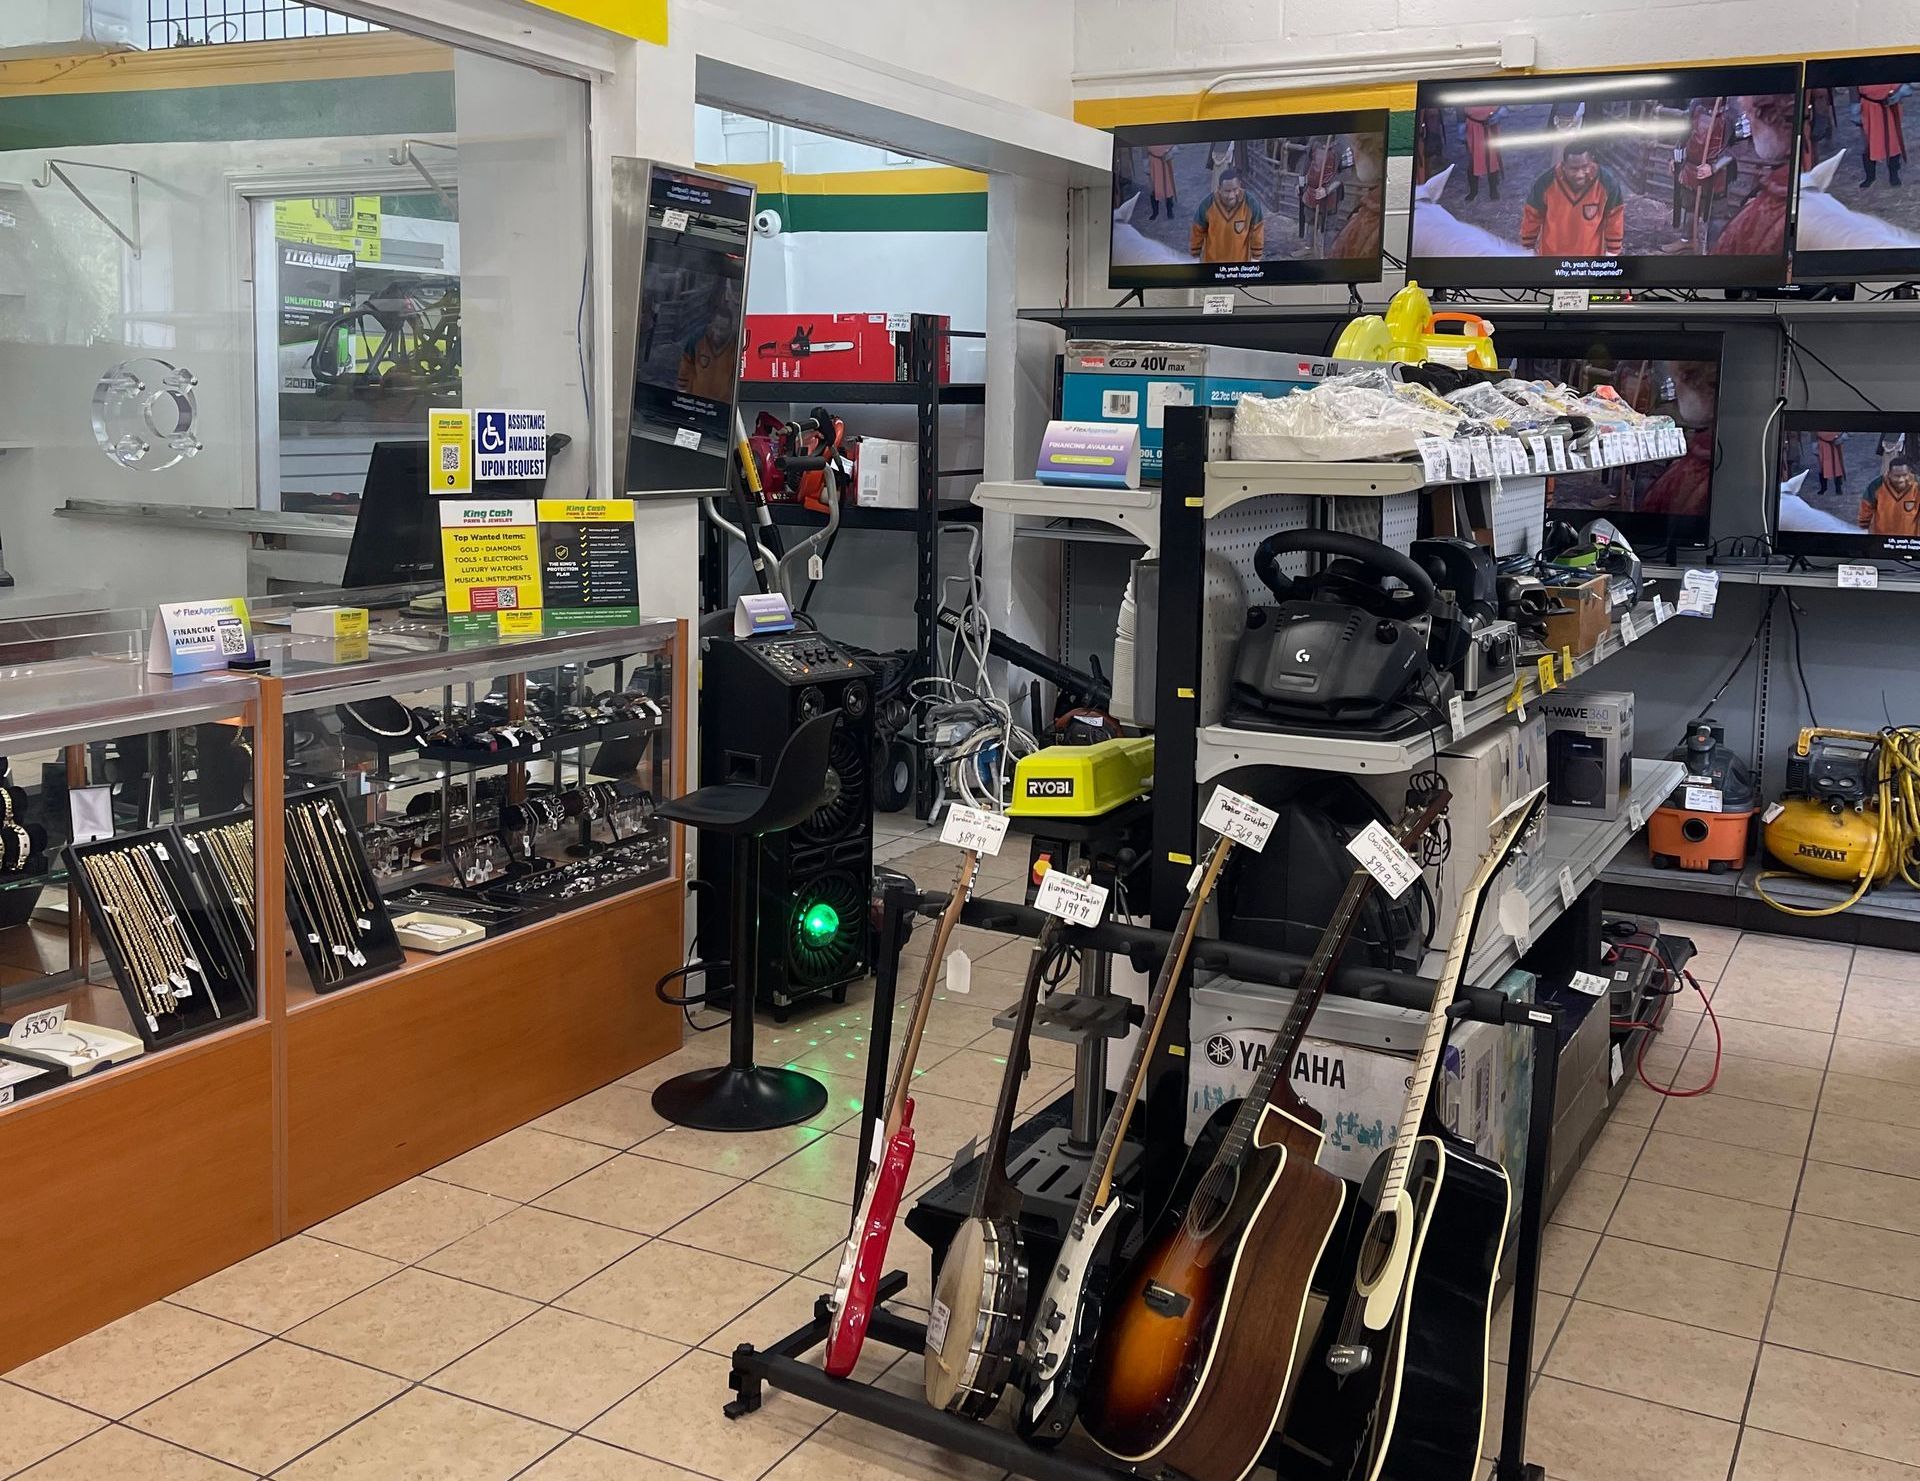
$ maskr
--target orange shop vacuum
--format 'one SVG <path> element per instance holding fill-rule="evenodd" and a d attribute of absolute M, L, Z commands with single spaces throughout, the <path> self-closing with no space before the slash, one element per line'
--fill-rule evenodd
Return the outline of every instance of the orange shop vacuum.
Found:
<path fill-rule="evenodd" d="M 1670 756 L 1686 765 L 1686 776 L 1649 820 L 1648 841 L 1650 860 L 1655 867 L 1717 873 L 1743 868 L 1747 859 L 1757 796 L 1749 770 L 1724 743 L 1724 727 L 1703 717 L 1691 723 L 1685 740 Z"/>

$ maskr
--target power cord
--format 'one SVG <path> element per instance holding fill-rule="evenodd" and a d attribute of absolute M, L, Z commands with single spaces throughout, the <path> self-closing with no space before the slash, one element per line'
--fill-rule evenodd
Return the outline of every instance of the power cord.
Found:
<path fill-rule="evenodd" d="M 1717 1082 L 1723 1059 L 1723 1035 L 1709 998 L 1689 971 L 1674 966 L 1663 950 L 1658 951 L 1635 942 L 1617 942 L 1610 945 L 1610 962 L 1623 952 L 1635 952 L 1651 957 L 1662 974 L 1662 985 L 1654 990 L 1655 997 L 1673 997 L 1683 991 L 1680 982 L 1691 988 L 1700 998 L 1706 1018 L 1716 1035 L 1713 1066 L 1705 1082 L 1695 1088 L 1679 1089 L 1657 1085 L 1646 1073 L 1644 1063 L 1648 1050 L 1664 1027 L 1658 1011 L 1648 1020 L 1609 1020 L 1612 1029 L 1646 1029 L 1635 1058 L 1635 1074 L 1645 1087 L 1664 1098 L 1694 1098 L 1709 1093 Z"/>

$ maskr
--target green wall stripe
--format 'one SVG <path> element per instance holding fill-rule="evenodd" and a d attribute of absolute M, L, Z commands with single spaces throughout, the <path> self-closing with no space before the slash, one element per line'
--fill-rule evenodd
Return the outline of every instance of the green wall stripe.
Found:
<path fill-rule="evenodd" d="M 761 194 L 758 205 L 779 212 L 785 230 L 816 232 L 985 232 L 988 220 L 987 194 L 983 192 L 884 195 Z"/>
<path fill-rule="evenodd" d="M 1413 110 L 1396 110 L 1390 113 L 1387 144 L 1389 156 L 1411 156 L 1413 152 L 1415 116 Z"/>
<path fill-rule="evenodd" d="M 451 71 L 362 78 L 232 85 L 202 88 L 61 94 L 0 99 L 0 150 L 40 149 L 123 143 L 241 141 L 284 138 L 446 133 L 455 128 L 454 79 Z"/>

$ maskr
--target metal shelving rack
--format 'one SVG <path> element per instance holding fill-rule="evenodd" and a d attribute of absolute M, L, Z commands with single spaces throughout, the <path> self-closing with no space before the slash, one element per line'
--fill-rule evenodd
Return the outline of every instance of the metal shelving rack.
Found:
<path fill-rule="evenodd" d="M 739 405 L 879 405 L 912 407 L 917 411 L 918 505 L 912 509 L 841 508 L 841 529 L 910 532 L 916 536 L 913 677 L 926 677 L 933 672 L 937 627 L 939 540 L 943 523 L 978 522 L 979 510 L 965 499 L 942 499 L 941 480 L 981 476 L 981 468 L 944 469 L 941 464 L 941 408 L 984 404 L 986 386 L 979 382 L 941 383 L 942 340 L 984 338 L 984 332 L 947 329 L 932 315 L 913 314 L 909 323 L 909 379 L 893 382 L 831 382 L 742 380 L 737 397 Z M 708 611 L 725 605 L 725 544 L 711 529 L 703 560 Z M 826 524 L 826 515 L 792 504 L 772 503 L 769 508 L 775 526 L 817 530 Z M 935 796 L 934 777 L 921 749 L 915 784 L 915 812 L 920 819 L 930 818 Z"/>

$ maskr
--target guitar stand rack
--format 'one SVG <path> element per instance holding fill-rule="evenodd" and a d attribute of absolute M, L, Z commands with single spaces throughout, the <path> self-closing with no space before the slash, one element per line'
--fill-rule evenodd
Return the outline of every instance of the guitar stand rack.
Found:
<path fill-rule="evenodd" d="M 803 1356 L 825 1342 L 829 1329 L 829 1298 L 822 1296 L 810 1321 L 764 1350 L 745 1343 L 734 1351 L 724 1414 L 735 1422 L 759 1410 L 767 1386 L 1036 1481 L 1138 1481 L 1137 1473 L 1030 1446 L 1014 1432 L 937 1410 L 915 1394 L 900 1394 L 853 1379 L 835 1379 Z M 1538 1280 L 1544 1232 L 1561 1028 L 1561 1010 L 1547 1004 L 1514 1001 L 1491 988 L 1465 988 L 1448 1011 L 1454 1020 L 1483 1022 L 1533 1034 L 1531 1101 L 1515 1261 L 1502 1435 L 1490 1481 L 1545 1481 L 1544 1468 L 1525 1460 Z M 870 1145 L 885 1093 L 901 949 L 914 914 L 944 909 L 947 896 L 894 887 L 884 893 L 860 1145 Z M 1239 976 L 1290 987 L 1306 964 L 1304 957 L 1195 938 L 1193 963 L 1227 966 Z M 881 1279 L 868 1337 L 904 1352 L 925 1351 L 926 1326 L 888 1310 L 885 1304 L 906 1289 L 906 1273 L 893 1270 Z M 1171 934 L 1108 922 L 1069 933 L 1080 944 L 1128 953 L 1138 965 L 1165 954 Z M 966 906 L 963 922 L 1016 935 L 1034 936 L 1047 918 L 1042 912 L 1006 902 L 976 901 Z M 1325 1472 L 1288 1451 L 1278 1435 L 1261 1459 L 1284 1481 L 1329 1481 Z M 1337 980 L 1367 982 L 1373 995 L 1399 998 L 1418 988 L 1421 978 L 1360 968 L 1342 972 Z M 863 1158 L 855 1175 L 854 1206 L 858 1205 L 868 1165 Z"/>

